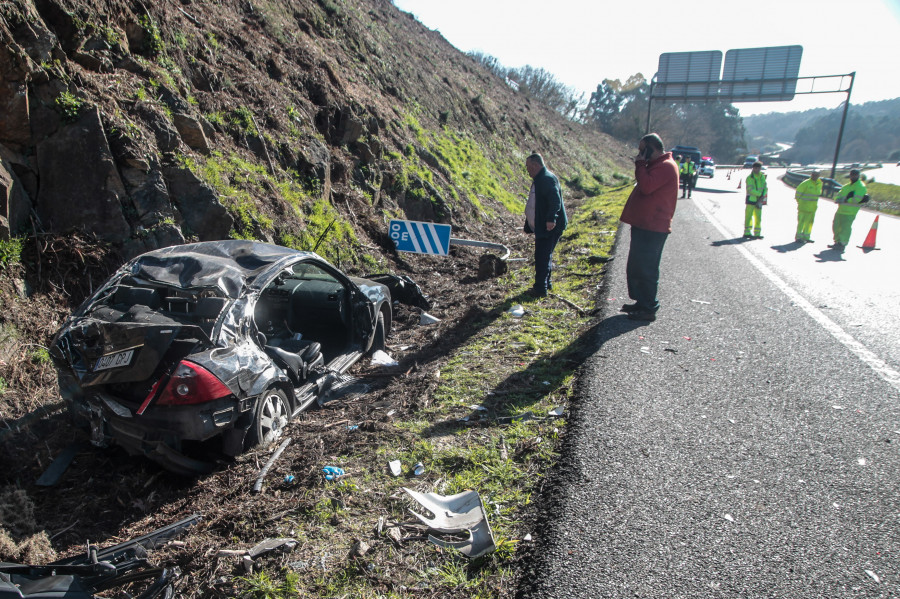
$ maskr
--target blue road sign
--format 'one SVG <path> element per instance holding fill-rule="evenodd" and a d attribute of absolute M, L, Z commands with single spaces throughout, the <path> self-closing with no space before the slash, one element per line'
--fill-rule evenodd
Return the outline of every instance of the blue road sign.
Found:
<path fill-rule="evenodd" d="M 447 255 L 449 250 L 451 230 L 451 225 L 424 222 L 400 220 L 390 220 L 389 225 L 389 235 L 396 245 L 398 251 L 437 255 Z"/>

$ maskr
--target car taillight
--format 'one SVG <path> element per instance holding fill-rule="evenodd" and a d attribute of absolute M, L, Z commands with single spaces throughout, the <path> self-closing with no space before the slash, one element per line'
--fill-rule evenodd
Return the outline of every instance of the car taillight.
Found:
<path fill-rule="evenodd" d="M 178 405 L 195 404 L 207 402 L 230 395 L 232 391 L 216 377 L 203 367 L 187 361 L 182 361 L 176 368 L 162 392 L 157 403 L 161 405 Z"/>

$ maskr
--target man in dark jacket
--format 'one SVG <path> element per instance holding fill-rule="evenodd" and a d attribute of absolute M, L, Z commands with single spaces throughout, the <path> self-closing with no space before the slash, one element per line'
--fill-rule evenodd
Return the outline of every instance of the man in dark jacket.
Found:
<path fill-rule="evenodd" d="M 533 180 L 526 206 L 526 221 L 524 229 L 526 233 L 535 233 L 535 283 L 530 293 L 536 297 L 544 297 L 551 288 L 551 258 L 553 251 L 568 223 L 566 212 L 562 201 L 560 185 L 557 177 L 545 167 L 541 154 L 533 153 L 526 160 L 526 170 Z"/>
<path fill-rule="evenodd" d="M 636 303 L 624 305 L 621 310 L 634 320 L 653 321 L 659 308 L 657 295 L 661 254 L 668 235 L 671 231 L 671 224 L 678 198 L 679 167 L 673 159 L 671 152 L 664 152 L 662 140 L 657 134 L 651 133 L 641 138 L 638 156 L 634 158 L 636 184 L 625 205 L 620 220 L 631 225 L 631 240 L 626 269 L 626 275 L 629 295 Z"/>

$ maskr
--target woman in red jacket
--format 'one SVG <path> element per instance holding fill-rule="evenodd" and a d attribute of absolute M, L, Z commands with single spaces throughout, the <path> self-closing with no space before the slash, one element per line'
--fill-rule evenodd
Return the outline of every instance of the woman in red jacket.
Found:
<path fill-rule="evenodd" d="M 642 137 L 639 146 L 639 153 L 635 160 L 635 176 L 636 184 L 625 205 L 620 220 L 631 225 L 631 240 L 626 270 L 629 297 L 635 302 L 623 306 L 621 310 L 634 320 L 653 321 L 659 308 L 657 295 L 661 254 L 668 235 L 671 231 L 671 224 L 678 198 L 679 169 L 670 152 L 665 152 L 661 138 L 655 132 Z"/>

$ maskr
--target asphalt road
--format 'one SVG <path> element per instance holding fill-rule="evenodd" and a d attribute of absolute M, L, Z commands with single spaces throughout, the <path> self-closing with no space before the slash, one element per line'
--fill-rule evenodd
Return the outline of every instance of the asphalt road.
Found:
<path fill-rule="evenodd" d="M 885 249 L 866 253 L 855 247 L 864 239 L 874 215 L 859 214 L 848 251 L 841 257 L 827 251 L 833 203 L 821 201 L 811 245 L 792 244 L 796 219 L 791 195 L 769 170 L 770 200 L 764 211 L 763 240 L 742 241 L 743 195 L 732 178 L 702 179 L 693 200 L 681 200 L 663 258 L 658 321 L 638 325 L 616 311 L 627 300 L 624 270 L 630 231 L 623 225 L 607 281 L 607 311 L 595 332 L 596 351 L 584 367 L 562 459 L 543 494 L 544 514 L 533 535 L 532 563 L 517 592 L 527 598 L 642 597 L 646 598 L 765 597 L 794 598 L 900 597 L 900 382 L 897 372 L 896 327 L 900 305 L 895 296 L 898 229 L 896 220 L 881 218 L 878 241 Z"/>

